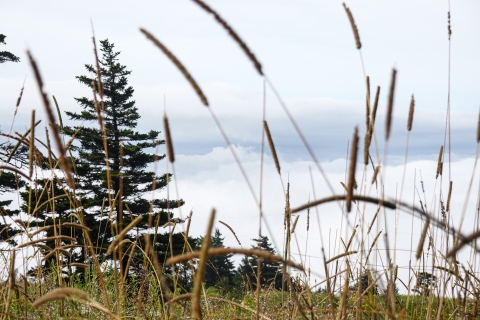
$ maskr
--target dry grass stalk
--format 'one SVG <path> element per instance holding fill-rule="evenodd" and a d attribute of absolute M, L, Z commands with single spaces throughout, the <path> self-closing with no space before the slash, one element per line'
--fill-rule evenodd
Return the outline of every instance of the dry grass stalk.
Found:
<path fill-rule="evenodd" d="M 366 97 L 366 129 L 368 132 L 370 125 L 370 106 L 371 103 L 370 98 L 370 79 L 368 75 L 366 78 L 366 92 L 367 90 Z"/>
<path fill-rule="evenodd" d="M 103 136 L 105 136 L 105 129 L 103 123 L 103 118 L 102 111 L 99 105 L 99 103 L 97 99 L 97 95 L 95 85 L 95 81 L 92 80 L 91 84 L 94 101 L 95 110 L 97 115 L 97 120 L 99 124 L 100 130 Z"/>
<path fill-rule="evenodd" d="M 291 234 L 293 234 L 295 230 L 297 223 L 299 219 L 299 215 L 298 214 L 295 218 L 294 222 L 291 228 Z"/>
<path fill-rule="evenodd" d="M 19 95 L 17 99 L 16 106 L 15 115 L 16 115 L 18 108 L 21 102 L 22 96 L 23 96 L 24 86 L 26 78 L 25 78 Z"/>
<path fill-rule="evenodd" d="M 189 214 L 188 219 L 187 225 L 185 233 L 185 237 L 188 238 L 189 230 L 190 230 L 191 220 L 192 220 L 191 218 L 193 214 L 193 210 L 191 210 Z"/>
<path fill-rule="evenodd" d="M 59 121 L 60 127 L 61 128 L 63 129 L 63 121 L 61 115 L 60 109 L 57 101 L 54 95 L 52 95 L 52 99 L 53 98 L 57 113 Z"/>
<path fill-rule="evenodd" d="M 370 128 L 372 128 L 371 130 L 373 133 L 373 130 L 376 118 L 376 115 L 378 107 L 379 98 L 380 90 L 380 86 L 377 86 L 377 88 L 374 103 L 371 118 Z"/>
<path fill-rule="evenodd" d="M 5 310 L 5 314 L 8 314 L 12 298 L 13 293 L 15 288 L 15 261 L 16 251 L 11 249 L 10 254 L 10 263 L 8 272 L 9 272 L 8 280 L 8 284 L 6 301 Z M 7 319 L 7 317 L 4 318 Z"/>
<path fill-rule="evenodd" d="M 86 264 L 80 263 L 72 263 L 64 265 L 67 267 L 72 267 L 81 268 L 88 269 L 90 266 Z"/>
<path fill-rule="evenodd" d="M 18 149 L 18 148 L 22 142 L 17 139 L 18 142 L 16 144 L 5 161 L 5 163 L 9 163 L 15 153 Z M 22 140 L 23 139 L 30 133 L 31 129 L 30 127 L 22 136 Z M 39 120 L 35 123 L 35 127 L 42 121 L 40 120 Z"/>
<path fill-rule="evenodd" d="M 443 144 L 440 148 L 438 160 L 437 164 L 436 179 L 438 179 L 438 176 L 442 174 L 443 168 L 443 160 L 442 162 L 443 156 Z"/>
<path fill-rule="evenodd" d="M 248 256 L 256 256 L 265 260 L 274 261 L 280 262 L 284 264 L 295 268 L 303 272 L 305 267 L 290 260 L 286 260 L 279 256 L 263 250 L 253 249 L 231 248 L 223 248 L 217 247 L 215 248 L 210 248 L 207 253 L 209 257 L 221 255 L 234 254 L 242 254 Z M 198 251 L 188 253 L 184 254 L 175 256 L 167 259 L 165 265 L 172 265 L 178 263 L 187 261 L 191 259 L 198 258 L 200 257 L 200 252 Z"/>
<path fill-rule="evenodd" d="M 94 35 L 93 34 L 92 39 L 94 49 L 94 53 L 96 65 L 96 69 L 98 85 L 98 92 L 102 101 L 103 101 L 103 85 L 101 77 L 101 70 L 98 56 L 96 44 L 96 40 Z M 93 32 L 93 25 L 92 27 L 92 34 Z"/>
<path fill-rule="evenodd" d="M 353 231 L 348 243 L 345 250 L 348 251 L 348 249 L 349 249 L 352 242 L 355 236 L 357 228 L 358 228 L 358 224 Z"/>
<path fill-rule="evenodd" d="M 139 216 L 134 220 L 127 226 L 121 231 L 115 239 L 110 245 L 107 251 L 107 255 L 108 255 L 113 252 L 118 245 L 126 234 L 136 225 L 142 220 L 143 216 Z"/>
<path fill-rule="evenodd" d="M 370 224 L 369 228 L 367 232 L 367 234 L 369 234 L 379 213 L 381 207 L 379 206 L 377 209 L 377 210 Z"/>
<path fill-rule="evenodd" d="M 150 33 L 146 30 L 140 27 L 140 31 L 160 49 L 173 63 L 181 72 L 185 77 L 193 88 L 205 106 L 209 105 L 206 97 L 196 82 L 185 67 L 183 65 L 163 44 Z"/>
<path fill-rule="evenodd" d="M 108 318 L 116 319 L 120 320 L 122 318 L 120 318 L 114 314 L 107 308 L 101 305 L 97 302 L 93 301 L 91 301 L 87 304 L 90 306 L 108 315 L 110 317 Z"/>
<path fill-rule="evenodd" d="M 162 294 L 162 303 L 163 301 L 163 294 L 165 297 L 165 301 L 169 301 L 171 298 L 172 293 L 168 286 L 167 286 L 165 278 L 160 264 L 158 260 L 157 255 L 154 250 L 153 246 L 150 243 L 150 235 L 148 234 L 144 234 L 144 240 L 146 244 L 145 252 L 151 256 L 152 258 L 153 265 L 161 287 L 163 291 Z"/>
<path fill-rule="evenodd" d="M 31 233 L 28 233 L 28 237 L 31 238 L 37 234 L 41 232 L 45 231 L 51 228 L 51 226 L 46 226 L 42 227 L 38 229 Z"/>
<path fill-rule="evenodd" d="M 375 166 L 374 175 L 373 173 L 371 184 L 374 184 L 376 182 L 378 174 L 380 171 L 381 166 L 377 166 L 376 168 Z"/>
<path fill-rule="evenodd" d="M 415 103 L 414 95 L 412 95 L 411 100 L 409 111 L 408 121 L 407 126 L 407 130 L 410 131 L 411 131 L 412 127 L 414 113 Z"/>
<path fill-rule="evenodd" d="M 267 121 L 264 121 L 264 128 L 267 138 L 272 155 L 278 174 L 281 174 L 281 170 L 278 158 L 274 144 L 268 125 Z"/>
<path fill-rule="evenodd" d="M 34 244 L 42 242 L 58 240 L 63 240 L 67 241 L 76 242 L 76 240 L 75 238 L 64 235 L 57 235 L 59 236 L 55 236 L 39 239 L 35 240 L 25 243 L 21 244 L 16 247 L 18 249 L 25 247 L 27 247 Z"/>
<path fill-rule="evenodd" d="M 39 298 L 33 302 L 32 306 L 37 309 L 41 307 L 44 304 L 50 301 L 59 300 L 64 300 L 68 298 L 75 297 L 85 301 L 87 305 L 88 305 L 106 314 L 111 318 L 118 319 L 118 317 L 113 314 L 109 309 L 90 299 L 88 294 L 78 289 L 72 288 L 60 288 L 51 291 Z"/>
<path fill-rule="evenodd" d="M 0 173 L 2 170 L 6 170 L 11 171 L 22 176 L 28 180 L 31 181 L 31 178 L 23 172 L 15 167 L 4 165 L 0 165 Z"/>
<path fill-rule="evenodd" d="M 330 202 L 346 200 L 346 195 L 337 195 L 335 196 L 328 197 L 313 201 L 299 207 L 292 209 L 291 213 L 299 212 L 318 205 Z M 380 205 L 387 208 L 392 209 L 396 209 L 397 207 L 395 203 L 381 199 L 359 195 L 355 195 L 352 197 L 352 201 L 355 200 L 363 201 Z"/>
<path fill-rule="evenodd" d="M 206 11 L 214 16 L 215 20 L 222 25 L 222 26 L 229 34 L 234 40 L 241 48 L 250 60 L 254 65 L 255 69 L 259 72 L 260 75 L 263 75 L 262 66 L 255 56 L 245 43 L 232 28 L 220 15 L 204 2 L 200 0 L 192 0 L 197 4 Z"/>
<path fill-rule="evenodd" d="M 37 65 L 34 59 L 29 51 L 27 51 L 31 66 L 32 66 L 39 89 L 46 111 L 53 133 L 56 145 L 59 151 L 60 159 L 60 163 L 62 164 L 63 170 L 67 179 L 68 184 L 70 188 L 74 188 L 74 182 L 73 178 L 71 174 L 71 170 L 70 165 L 65 156 L 65 150 L 63 144 L 60 139 L 59 131 L 58 130 L 53 112 L 48 99 L 43 89 L 43 82 Z"/>
<path fill-rule="evenodd" d="M 361 49 L 361 43 L 359 34 L 358 29 L 356 25 L 352 14 L 350 10 L 346 5 L 344 2 L 343 5 L 347 14 L 349 20 L 354 34 L 356 44 L 356 48 L 359 49 Z"/>
<path fill-rule="evenodd" d="M 449 10 L 448 13 L 448 38 L 450 42 L 452 32 L 451 27 L 451 15 Z"/>
<path fill-rule="evenodd" d="M 462 281 L 464 281 L 464 279 L 457 273 L 459 272 L 456 272 L 450 269 L 440 266 L 437 266 L 437 265 L 433 267 L 436 269 L 438 269 L 446 272 L 454 276 L 458 279 Z"/>
<path fill-rule="evenodd" d="M 193 295 L 192 293 L 184 293 L 186 294 L 182 294 L 173 298 L 166 303 L 166 305 L 169 305 L 178 302 L 178 301 L 191 299 Z"/>
<path fill-rule="evenodd" d="M 308 233 L 309 230 L 310 224 L 310 209 L 307 209 L 307 225 L 306 229 Z M 309 201 L 310 203 L 310 198 Z"/>
<path fill-rule="evenodd" d="M 24 230 L 28 229 L 27 228 L 23 221 L 20 219 L 15 219 L 14 222 L 23 227 Z"/>
<path fill-rule="evenodd" d="M 477 140 L 476 138 L 477 143 L 480 143 L 480 111 L 479 114 L 477 128 Z"/>
<path fill-rule="evenodd" d="M 451 192 L 452 194 L 453 181 L 450 181 L 449 185 L 448 194 L 446 209 L 447 212 L 451 211 L 450 210 Z"/>
<path fill-rule="evenodd" d="M 339 309 L 340 307 L 340 312 L 337 313 L 337 315 L 336 319 L 339 320 L 347 319 L 347 313 L 346 315 L 347 309 L 347 299 L 349 290 L 348 287 L 351 269 L 350 271 L 350 265 L 347 259 L 346 264 L 347 262 L 347 269 L 342 295 L 341 294 Z"/>
<path fill-rule="evenodd" d="M 327 265 L 328 264 L 336 260 L 349 255 L 358 253 L 358 251 L 348 251 L 343 253 L 342 253 L 326 261 Z"/>
<path fill-rule="evenodd" d="M 350 164 L 349 172 L 347 189 L 346 206 L 347 212 L 351 211 L 354 186 L 355 184 L 355 175 L 357 158 L 358 146 L 358 139 L 359 141 L 358 132 L 358 125 L 355 129 L 353 137 L 352 144 Z"/>
<path fill-rule="evenodd" d="M 202 283 L 204 278 L 206 267 L 205 269 L 208 258 L 208 251 L 210 247 L 211 243 L 211 234 L 213 227 L 216 212 L 215 209 L 212 209 L 205 236 L 202 243 L 201 250 L 199 256 L 200 260 L 198 264 L 198 268 L 195 277 L 193 294 L 191 310 L 192 318 L 202 320 L 201 304 L 200 306 L 201 299 L 201 295 Z"/>
<path fill-rule="evenodd" d="M 75 139 L 77 134 L 80 130 L 82 128 L 78 128 L 72 136 L 67 142 L 64 147 L 65 150 L 68 150 Z"/>
<path fill-rule="evenodd" d="M 480 237 L 480 231 L 476 231 L 476 232 L 462 238 L 462 240 L 457 243 L 454 248 L 453 248 L 447 253 L 446 258 L 449 258 L 453 256 L 462 248 L 466 245 L 472 242 L 476 239 Z"/>
<path fill-rule="evenodd" d="M 369 147 L 371 143 L 372 131 L 372 130 L 368 129 L 365 135 L 364 142 L 364 164 L 367 165 L 368 165 L 369 161 Z"/>
<path fill-rule="evenodd" d="M 385 140 L 388 140 L 390 136 L 391 126 L 392 125 L 393 107 L 395 89 L 396 77 L 397 72 L 396 69 L 393 69 L 392 72 L 388 101 L 387 114 L 386 123 Z"/>
<path fill-rule="evenodd" d="M 367 264 L 368 262 L 368 260 L 373 248 L 374 248 L 375 245 L 378 239 L 382 232 L 381 230 L 374 239 L 374 241 L 373 241 L 366 258 Z"/>
<path fill-rule="evenodd" d="M 170 132 L 168 119 L 166 114 L 165 113 L 163 120 L 164 124 L 165 136 L 166 146 L 167 154 L 168 158 L 171 163 L 174 163 L 175 160 L 174 155 L 173 145 Z"/>
<path fill-rule="evenodd" d="M 63 223 L 62 222 L 61 227 L 67 227 L 78 228 L 83 230 L 89 232 L 92 230 L 84 225 L 75 223 Z"/>
<path fill-rule="evenodd" d="M 222 221 L 217 221 L 227 227 L 231 232 L 234 236 L 237 242 L 240 246 L 242 246 L 241 243 L 233 229 L 234 228 L 232 228 L 226 223 Z"/>
<path fill-rule="evenodd" d="M 56 247 L 56 248 L 50 251 L 47 255 L 43 256 L 42 261 L 48 260 L 50 257 L 58 253 L 60 253 L 68 257 L 71 257 L 72 254 L 67 250 L 62 248 L 63 247 Z"/>
<path fill-rule="evenodd" d="M 35 132 L 35 110 L 32 110 L 30 134 L 30 138 L 29 157 L 29 177 L 31 178 L 33 174 L 33 166 L 34 152 Z"/>
<path fill-rule="evenodd" d="M 348 189 L 346 185 L 342 182 L 340 182 L 345 191 L 348 192 Z M 354 199 L 352 199 L 352 201 L 355 205 L 356 204 L 356 200 Z"/>
<path fill-rule="evenodd" d="M 35 301 L 34 301 L 32 305 L 35 309 L 40 307 L 47 302 L 55 300 L 62 300 L 66 298 L 71 296 L 75 296 L 80 299 L 88 301 L 90 299 L 89 298 L 88 294 L 78 289 L 72 288 L 60 288 L 51 291 L 42 296 Z"/>
<path fill-rule="evenodd" d="M 252 312 L 254 312 L 256 311 L 246 306 L 236 302 L 219 297 L 211 296 L 206 297 L 209 299 L 221 301 L 238 307 Z M 266 315 L 261 313 L 260 313 L 259 312 L 258 316 L 263 319 L 268 320 L 273 320 Z M 236 318 L 232 320 L 239 319 L 237 318 Z"/>
<path fill-rule="evenodd" d="M 416 254 L 416 259 L 419 260 L 423 251 L 423 248 L 426 236 L 430 223 L 430 218 L 427 217 L 427 219 L 424 225 L 420 239 L 417 249 Z"/>

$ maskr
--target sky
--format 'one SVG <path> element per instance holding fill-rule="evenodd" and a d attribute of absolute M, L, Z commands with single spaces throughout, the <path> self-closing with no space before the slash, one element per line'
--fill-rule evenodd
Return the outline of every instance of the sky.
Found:
<path fill-rule="evenodd" d="M 264 82 L 240 49 L 214 19 L 189 0 L 144 1 L 83 1 L 74 5 L 65 1 L 31 2 L 27 6 L 17 2 L 3 3 L 0 15 L 0 33 L 6 34 L 6 45 L 0 47 L 19 56 L 22 62 L 2 64 L 0 70 L 0 129 L 10 131 L 18 95 L 25 79 L 24 93 L 12 130 L 23 132 L 29 126 L 31 110 L 37 109 L 37 117 L 46 119 L 25 50 L 29 49 L 39 65 L 47 93 L 56 97 L 62 111 L 78 111 L 74 97 L 90 96 L 90 90 L 76 81 L 75 76 L 86 74 L 84 65 L 94 63 L 91 22 L 98 40 L 108 38 L 120 52 L 120 62 L 133 71 L 128 82 L 135 90 L 134 97 L 141 116 L 138 131 L 163 130 L 162 116 L 165 109 L 169 117 L 176 156 L 175 167 L 179 194 L 186 202 L 181 214 L 185 215 L 193 209 L 192 232 L 196 235 L 204 234 L 210 209 L 217 208 L 217 218 L 233 227 L 244 247 L 252 245 L 251 239 L 258 236 L 258 208 L 223 138 L 210 115 L 181 74 L 163 54 L 138 31 L 140 27 L 147 29 L 168 47 L 187 68 L 203 90 L 237 152 L 258 197 L 259 193 L 263 103 L 282 168 L 282 183 L 291 182 L 291 206 L 296 207 L 312 199 L 331 195 L 324 178 L 319 172 L 269 86 L 264 90 Z M 452 38 L 449 46 L 447 27 L 448 1 L 412 1 L 392 2 L 369 0 L 348 3 L 358 27 L 362 44 L 361 54 L 366 74 L 370 77 L 372 99 L 377 86 L 381 87 L 376 125 L 378 149 L 373 161 L 384 164 L 387 174 L 383 177 L 387 198 L 399 197 L 405 160 L 406 126 L 411 95 L 415 96 L 415 115 L 410 139 L 402 200 L 418 203 L 422 180 L 425 188 L 424 201 L 433 210 L 438 208 L 438 196 L 445 197 L 449 179 L 454 180 L 452 222 L 458 226 L 463 210 L 468 231 L 472 231 L 478 180 L 474 173 L 479 102 L 480 66 L 480 22 L 475 15 L 480 11 L 480 3 L 474 0 L 451 3 Z M 341 2 L 304 0 L 259 0 L 225 1 L 213 0 L 208 2 L 239 34 L 261 62 L 265 73 L 282 97 L 315 153 L 336 193 L 344 192 L 339 181 L 345 181 L 347 149 L 356 125 L 362 138 L 365 133 L 365 84 L 362 63 L 347 16 Z M 340 205 L 323 206 L 311 222 L 319 220 L 307 242 L 305 233 L 297 233 L 300 249 L 291 249 L 311 256 L 312 269 L 319 267 L 320 228 L 332 256 L 339 252 L 339 235 L 345 238 L 360 219 L 352 214 L 348 216 L 350 226 L 346 226 Z M 265 158 L 262 194 L 265 219 L 262 229 L 280 250 L 283 240 L 284 191 L 268 149 Z M 421 234 L 421 222 L 417 218 L 412 229 L 410 214 L 399 214 L 397 233 L 399 265 L 408 266 L 411 234 Z M 392 67 L 397 69 L 392 132 L 388 148 L 388 158 L 384 157 L 384 121 Z M 438 151 L 443 142 L 448 101 L 451 109 L 451 166 L 446 157 L 444 175 L 435 180 Z M 357 179 L 371 196 L 379 192 L 368 183 L 373 170 L 358 164 Z M 391 243 L 395 241 L 395 219 L 388 218 L 388 225 L 379 224 L 378 230 L 387 228 Z M 230 232 L 218 223 L 227 245 L 238 246 Z M 363 209 L 370 220 L 376 210 L 367 206 Z M 302 213 L 298 225 L 306 228 L 306 216 Z M 467 188 L 472 182 L 473 188 L 467 202 Z M 317 191 L 314 196 L 309 168 Z M 175 195 L 174 185 L 168 193 Z"/>

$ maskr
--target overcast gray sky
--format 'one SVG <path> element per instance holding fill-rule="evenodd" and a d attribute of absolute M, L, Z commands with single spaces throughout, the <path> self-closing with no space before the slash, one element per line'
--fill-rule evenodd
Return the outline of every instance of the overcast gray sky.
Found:
<path fill-rule="evenodd" d="M 0 32 L 7 35 L 7 45 L 0 47 L 21 57 L 21 63 L 7 63 L 0 66 L 0 126 L 3 131 L 9 130 L 17 97 L 26 75 L 25 93 L 13 129 L 22 131 L 29 125 L 31 109 L 37 109 L 37 117 L 42 117 L 43 109 L 25 52 L 28 47 L 37 60 L 49 94 L 56 96 L 62 110 L 79 110 L 73 97 L 90 96 L 90 90 L 77 82 L 75 76 L 85 74 L 84 63 L 93 63 L 90 18 L 93 22 L 97 39 L 109 39 L 121 53 L 119 61 L 133 71 L 129 78 L 141 116 L 138 131 L 161 130 L 165 96 L 176 153 L 180 195 L 186 202 L 183 215 L 193 207 L 196 233 L 202 233 L 211 206 L 219 208 L 219 219 L 232 224 L 246 247 L 257 234 L 257 210 L 219 132 L 206 109 L 178 71 L 138 30 L 144 27 L 155 35 L 183 62 L 202 88 L 244 161 L 250 178 L 258 185 L 263 94 L 263 82 L 239 48 L 211 17 L 190 0 L 165 0 L 161 1 L 89 1 L 9 2 L 2 4 L 0 15 Z M 359 125 L 361 137 L 365 132 L 365 88 L 362 67 L 349 22 L 341 2 L 304 0 L 254 0 L 230 1 L 210 0 L 209 4 L 225 18 L 247 43 L 263 65 L 265 72 L 283 97 L 319 158 L 330 171 L 329 175 L 337 192 L 343 192 L 338 181 L 343 181 L 347 145 L 355 125 Z M 413 129 L 410 139 L 409 159 L 413 161 L 407 176 L 412 182 L 417 167 L 427 171 L 435 167 L 439 147 L 443 142 L 448 90 L 448 70 L 447 1 L 394 1 L 370 0 L 347 2 L 355 18 L 360 34 L 366 74 L 370 76 L 373 96 L 376 86 L 382 86 L 377 121 L 378 142 L 382 156 L 385 110 L 392 67 L 398 70 L 389 164 L 394 165 L 386 193 L 393 197 L 399 189 L 405 147 L 407 114 L 411 95 L 415 94 L 416 108 Z M 451 79 L 451 109 L 453 176 L 468 180 L 472 173 L 480 93 L 480 19 L 480 1 L 452 2 Z M 271 90 L 266 88 L 266 114 L 282 162 L 284 181 L 290 177 L 293 189 L 292 204 L 299 205 L 313 197 L 308 170 L 309 157 Z M 282 242 L 283 191 L 268 157 L 265 181 L 265 211 L 278 245 Z M 432 205 L 439 187 L 431 172 L 425 183 L 431 187 L 429 197 Z M 315 172 L 318 196 L 329 194 L 321 177 Z M 461 212 L 465 191 L 453 190 Z M 413 182 L 404 190 L 404 198 L 413 199 Z M 233 246 L 236 242 L 228 235 L 227 243 Z M 333 222 L 332 229 L 339 228 L 339 222 Z"/>
<path fill-rule="evenodd" d="M 77 83 L 74 77 L 85 73 L 84 64 L 93 62 L 90 19 L 94 22 L 97 39 L 109 38 L 121 52 L 120 61 L 133 71 L 129 81 L 136 91 L 135 98 L 142 115 L 140 131 L 158 127 L 158 115 L 163 112 L 163 94 L 166 98 L 178 153 L 187 154 L 207 153 L 213 146 L 222 144 L 221 137 L 197 98 L 180 73 L 138 30 L 141 26 L 152 32 L 184 63 L 204 90 L 213 107 L 220 115 L 234 142 L 258 148 L 261 113 L 263 83 L 243 53 L 214 20 L 190 0 L 170 1 L 84 1 L 76 4 L 60 1 L 50 1 L 49 6 L 35 1 L 21 6 L 17 1 L 4 4 L 0 13 L 2 33 L 7 34 L 7 45 L 2 47 L 20 56 L 23 62 L 4 64 L 1 71 L 0 111 L 6 116 L 12 114 L 16 97 L 26 74 L 27 80 L 24 100 L 16 123 L 18 127 L 26 126 L 31 108 L 39 108 L 39 100 L 25 53 L 29 47 L 39 64 L 50 94 L 55 94 L 63 110 L 71 110 L 77 107 L 73 98 L 88 94 L 88 89 Z M 257 1 L 209 1 L 210 5 L 226 18 L 252 49 L 262 63 L 265 71 L 284 98 L 322 159 L 331 160 L 345 155 L 345 145 L 355 125 L 364 123 L 365 89 L 359 55 L 355 47 L 351 28 L 341 2 L 331 1 Z M 441 139 L 447 102 L 448 58 L 447 20 L 448 1 L 403 1 L 399 3 L 374 0 L 348 3 L 355 17 L 362 41 L 366 73 L 370 76 L 373 92 L 377 85 L 381 85 L 379 129 L 383 128 L 383 116 L 392 66 L 398 69 L 394 125 L 398 133 L 394 134 L 390 152 L 403 155 L 404 129 L 411 94 L 415 94 L 418 109 L 411 146 L 414 153 L 437 153 L 438 141 L 431 149 L 429 141 Z M 477 1 L 464 1 L 452 5 L 452 40 L 451 97 L 454 152 L 468 155 L 474 152 L 465 131 L 476 126 L 471 114 L 477 114 L 479 102 L 480 65 L 477 58 L 480 53 L 480 23 L 474 15 L 480 8 Z M 267 113 L 281 153 L 303 157 L 303 150 L 294 136 L 284 114 L 271 93 L 267 90 Z M 1 128 L 6 131 L 10 124 L 10 117 L 1 117 Z"/>

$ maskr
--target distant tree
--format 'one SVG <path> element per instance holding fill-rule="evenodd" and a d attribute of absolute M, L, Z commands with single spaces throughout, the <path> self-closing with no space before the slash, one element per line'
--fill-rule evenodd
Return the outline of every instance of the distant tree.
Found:
<path fill-rule="evenodd" d="M 417 278 L 417 282 L 413 290 L 421 295 L 428 294 L 431 289 L 435 289 L 437 286 L 437 277 L 427 272 L 420 272 Z"/>
<path fill-rule="evenodd" d="M 18 209 L 10 209 L 7 207 L 12 204 L 13 200 L 0 200 L 0 241 L 5 241 L 13 245 L 17 244 L 13 237 L 21 230 L 12 228 L 13 220 L 20 212 Z M 5 195 L 5 194 L 14 192 L 24 186 L 25 183 L 22 178 L 21 180 L 19 175 L 5 170 L 0 170 L 0 195 Z M 7 217 L 10 218 L 7 221 Z"/>
<path fill-rule="evenodd" d="M 262 259 L 261 262 L 261 266 L 260 285 L 263 287 L 267 287 L 272 285 L 276 289 L 282 289 L 282 267 L 281 263 Z M 246 277 L 252 288 L 252 289 L 256 289 L 257 281 L 257 276 L 258 262 L 257 257 L 244 257 L 237 269 L 238 276 Z M 252 239 L 256 245 L 252 245 L 252 249 L 258 249 L 259 246 L 261 250 L 274 254 L 276 253 L 266 236 L 262 236 L 260 239 Z"/>
<path fill-rule="evenodd" d="M 378 286 L 377 284 L 370 273 L 370 271 L 366 271 L 368 272 L 363 273 L 360 279 L 351 286 L 350 285 L 349 290 L 357 292 L 359 283 L 360 281 L 360 287 L 361 293 L 366 294 L 372 294 L 376 295 L 379 294 Z"/>
<path fill-rule="evenodd" d="M 223 285 L 233 285 L 234 271 L 235 270 L 232 260 L 231 262 L 232 253 L 227 255 L 217 256 L 209 258 L 206 265 L 205 278 L 204 276 L 205 282 L 207 287 L 214 286 L 220 283 Z M 211 239 L 211 246 L 220 248 L 224 247 L 224 238 L 217 227 Z M 200 238 L 200 243 L 202 241 Z"/>
<path fill-rule="evenodd" d="M 25 186 L 25 181 L 16 173 L 0 169 L 0 194 L 4 200 L 0 200 L 0 241 L 5 241 L 12 245 L 17 245 L 14 236 L 22 230 L 16 228 L 12 228 L 13 221 L 21 211 L 17 209 L 11 209 L 7 208 L 13 203 L 13 200 L 8 199 L 7 193 L 14 197 L 14 192 L 18 191 Z M 0 144 L 0 155 L 3 161 L 6 161 L 10 157 L 10 161 L 5 164 L 12 166 L 18 165 L 20 169 L 25 163 L 27 148 L 23 145 L 20 144 L 14 151 L 13 145 L 8 142 L 4 142 Z"/>
<path fill-rule="evenodd" d="M 0 51 L 0 63 L 11 62 L 19 62 L 20 60 L 20 58 L 11 53 L 7 51 Z M 2 34 L 0 34 L 0 44 L 6 44 L 5 40 L 6 36 Z"/>

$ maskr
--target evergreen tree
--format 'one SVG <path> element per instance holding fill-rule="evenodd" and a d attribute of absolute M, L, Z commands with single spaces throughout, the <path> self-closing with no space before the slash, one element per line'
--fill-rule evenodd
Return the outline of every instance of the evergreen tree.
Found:
<path fill-rule="evenodd" d="M 102 114 L 104 130 L 100 129 L 97 123 L 97 109 L 93 98 L 75 98 L 82 109 L 81 113 L 66 112 L 70 120 L 81 122 L 78 126 L 62 128 L 67 136 L 76 136 L 71 149 L 74 153 L 75 181 L 75 196 L 80 200 L 84 223 L 90 229 L 89 233 L 99 260 L 112 259 L 106 256 L 106 250 L 113 239 L 123 228 L 139 216 L 145 216 L 125 238 L 144 246 L 143 232 L 155 233 L 153 247 L 163 262 L 170 253 L 169 234 L 157 234 L 158 227 L 166 223 L 173 213 L 167 209 L 183 205 L 183 200 L 155 199 L 152 203 L 144 196 L 150 191 L 164 189 L 168 182 L 166 174 L 159 176 L 148 170 L 148 166 L 163 159 L 165 155 L 157 156 L 146 151 L 165 142 L 158 137 L 160 132 L 152 130 L 147 133 L 134 132 L 140 116 L 132 98 L 134 90 L 128 83 L 127 77 L 131 72 L 118 62 L 119 52 L 114 52 L 114 44 L 105 40 L 100 42 L 103 55 L 99 62 L 103 89 L 103 100 L 98 104 Z M 78 222 L 79 217 L 75 209 L 76 204 L 64 199 L 58 199 L 59 203 L 55 203 L 55 208 L 47 206 L 36 212 L 38 218 L 49 224 L 54 208 L 55 218 L 63 221 Z M 81 252 L 73 251 L 70 262 L 90 263 L 83 232 L 76 229 L 70 229 L 61 233 L 73 236 L 79 244 L 83 244 Z M 84 66 L 91 76 L 77 76 L 79 82 L 95 89 L 96 96 L 100 89 L 97 81 L 95 68 L 88 64 Z M 44 182 L 36 192 L 38 203 L 41 196 L 49 195 L 50 190 L 66 195 L 71 192 L 57 186 Z M 135 254 L 129 266 L 140 273 L 142 260 L 140 254 Z M 184 240 L 182 235 L 174 235 L 174 255 L 183 248 Z M 120 264 L 121 273 L 125 275 L 129 257 L 124 246 Z M 109 169 L 106 165 L 106 154 L 104 148 L 104 137 L 107 145 Z M 154 229 L 148 229 L 149 222 Z M 45 187 L 48 192 L 41 192 Z"/>
<path fill-rule="evenodd" d="M 7 209 L 12 204 L 13 200 L 0 200 L 0 241 L 6 241 L 14 246 L 16 243 L 13 238 L 20 230 L 11 228 L 11 224 L 13 223 L 13 218 L 20 212 L 17 210 Z M 2 170 L 4 171 L 0 171 L 0 195 L 14 192 L 20 188 L 24 186 L 24 181 L 19 178 L 19 176 L 11 172 Z M 6 220 L 8 216 L 10 219 Z"/>
<path fill-rule="evenodd" d="M 281 273 L 282 267 L 281 263 L 262 259 L 261 262 L 261 266 L 260 285 L 263 287 L 268 287 L 272 285 L 276 289 L 282 289 L 282 275 Z M 246 277 L 253 290 L 256 290 L 257 280 L 257 276 L 258 262 L 257 257 L 244 257 L 237 269 L 237 273 L 243 277 Z M 251 239 L 255 241 L 255 245 L 252 245 L 252 249 L 257 249 L 259 248 L 270 253 L 275 254 L 275 251 L 266 236 L 263 236 L 259 239 Z"/>
<path fill-rule="evenodd" d="M 0 63 L 11 62 L 19 62 L 20 60 L 20 58 L 11 53 L 7 51 L 0 51 Z M 5 41 L 6 36 L 2 34 L 0 34 L 0 44 L 6 44 Z"/>
<path fill-rule="evenodd" d="M 214 286 L 220 283 L 223 285 L 233 285 L 234 269 L 235 269 L 232 261 L 231 260 L 232 254 L 226 255 L 211 257 L 207 261 L 204 279 L 207 287 Z M 220 248 L 224 248 L 224 238 L 217 227 L 211 239 L 211 247 Z M 202 238 L 198 241 L 201 242 Z"/>
<path fill-rule="evenodd" d="M 427 272 L 420 272 L 418 275 L 416 284 L 413 290 L 414 291 L 422 295 L 424 295 L 429 293 L 431 289 L 433 289 L 437 288 L 437 277 Z"/>
<path fill-rule="evenodd" d="M 17 245 L 13 237 L 21 230 L 12 228 L 13 221 L 20 211 L 17 209 L 11 209 L 7 208 L 13 203 L 13 200 L 3 198 L 5 199 L 0 201 L 0 241 L 5 241 L 12 245 Z M 25 181 L 18 175 L 12 172 L 0 169 L 0 194 L 2 197 L 7 194 L 11 194 L 19 190 L 25 185 Z M 5 142 L 0 144 L 0 155 L 3 161 L 10 157 L 10 162 L 6 165 L 17 165 L 21 168 L 25 164 L 26 160 L 25 156 L 27 149 L 24 145 L 20 145 L 14 150 L 12 144 Z M 13 156 L 9 157 L 13 153 Z"/>

